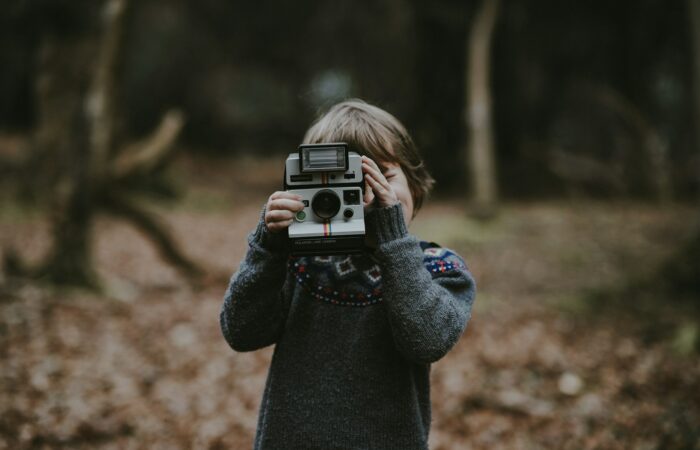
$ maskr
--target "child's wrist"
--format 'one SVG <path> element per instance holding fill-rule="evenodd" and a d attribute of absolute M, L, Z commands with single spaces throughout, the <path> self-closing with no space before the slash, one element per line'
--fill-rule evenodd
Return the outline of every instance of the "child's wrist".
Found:
<path fill-rule="evenodd" d="M 401 203 L 397 203 L 390 206 L 377 208 L 370 211 L 366 215 L 365 220 L 368 232 L 373 233 L 376 238 L 377 244 L 380 244 L 402 238 L 408 235 L 408 229 L 405 220 Z"/>
<path fill-rule="evenodd" d="M 286 230 L 278 232 L 273 232 L 268 229 L 265 220 L 266 207 L 263 207 L 259 222 L 250 237 L 249 243 L 252 244 L 254 243 L 270 251 L 278 253 L 286 253 L 288 250 L 287 242 L 288 234 Z"/>

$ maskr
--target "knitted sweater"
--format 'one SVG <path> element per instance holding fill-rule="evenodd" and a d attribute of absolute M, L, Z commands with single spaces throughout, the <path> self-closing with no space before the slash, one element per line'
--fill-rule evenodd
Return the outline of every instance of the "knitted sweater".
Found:
<path fill-rule="evenodd" d="M 454 346 L 466 327 L 475 295 L 475 283 L 463 260 L 452 251 L 419 241 L 408 234 L 401 207 L 397 205 L 370 211 L 365 220 L 368 232 L 377 235 L 377 249 L 360 255 L 319 257 L 290 257 L 285 250 L 285 233 L 269 233 L 261 216 L 257 229 L 248 236 L 249 249 L 237 272 L 231 278 L 220 313 L 220 324 L 224 337 L 233 350 L 241 352 L 276 344 L 261 403 L 254 449 L 427 449 L 431 415 L 429 375 L 431 363 L 440 359 Z"/>

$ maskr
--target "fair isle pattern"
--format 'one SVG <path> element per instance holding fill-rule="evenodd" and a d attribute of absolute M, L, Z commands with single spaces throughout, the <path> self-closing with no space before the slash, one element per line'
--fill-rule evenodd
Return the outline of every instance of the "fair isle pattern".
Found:
<path fill-rule="evenodd" d="M 368 255 L 346 255 L 331 257 L 304 257 L 290 258 L 288 267 L 297 282 L 314 298 L 331 304 L 345 306 L 367 306 L 375 304 L 381 301 L 381 273 L 378 267 Z M 364 272 L 374 273 L 375 282 L 371 282 Z"/>
<path fill-rule="evenodd" d="M 435 258 L 443 255 L 446 251 L 447 250 L 441 247 L 429 247 L 424 250 L 424 254 L 428 257 L 432 257 Z"/>
<path fill-rule="evenodd" d="M 462 258 L 450 249 L 440 247 L 431 243 L 432 247 L 424 248 L 424 264 L 427 270 L 434 276 L 455 270 L 468 270 L 468 267 Z"/>
<path fill-rule="evenodd" d="M 333 263 L 333 256 L 329 255 L 325 255 L 327 256 L 319 256 L 315 257 L 315 261 L 319 263 L 325 264 L 329 264 Z"/>
<path fill-rule="evenodd" d="M 381 269 L 369 255 L 365 254 L 353 255 L 304 257 L 290 257 L 288 267 L 296 282 L 314 298 L 331 304 L 343 306 L 367 306 L 376 304 L 382 301 L 382 284 Z M 454 270 L 466 270 L 466 264 L 457 254 L 448 249 L 439 247 L 435 244 L 422 242 L 424 267 L 430 272 L 433 277 L 442 275 Z"/>
<path fill-rule="evenodd" d="M 363 273 L 369 282 L 373 285 L 378 284 L 381 280 L 381 270 L 379 266 L 375 263 L 370 269 L 363 271 Z"/>
<path fill-rule="evenodd" d="M 342 279 L 348 277 L 356 272 L 357 268 L 353 265 L 351 256 L 348 256 L 343 259 L 335 263 L 335 272 L 338 277 Z"/>

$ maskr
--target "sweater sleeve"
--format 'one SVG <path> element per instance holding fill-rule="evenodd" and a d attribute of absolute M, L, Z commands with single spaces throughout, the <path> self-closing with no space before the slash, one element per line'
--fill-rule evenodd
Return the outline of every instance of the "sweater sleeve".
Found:
<path fill-rule="evenodd" d="M 290 281 L 286 275 L 288 252 L 286 248 L 286 233 L 271 233 L 266 227 L 264 221 L 264 207 L 257 228 L 248 236 L 249 248 L 239 268 L 231 277 L 220 312 L 220 325 L 224 338 L 232 349 L 240 352 L 256 350 L 276 342 L 283 331 L 288 311 Z"/>
<path fill-rule="evenodd" d="M 422 364 L 435 362 L 444 356 L 456 343 L 466 328 L 475 296 L 476 288 L 474 280 L 461 259 L 455 255 L 459 263 L 447 265 L 450 269 L 429 271 L 424 264 L 424 254 L 417 239 L 408 233 L 400 204 L 372 211 L 367 217 L 367 224 L 376 234 L 378 246 L 376 253 L 381 265 L 383 281 L 383 294 L 393 338 L 398 351 L 411 361 Z"/>

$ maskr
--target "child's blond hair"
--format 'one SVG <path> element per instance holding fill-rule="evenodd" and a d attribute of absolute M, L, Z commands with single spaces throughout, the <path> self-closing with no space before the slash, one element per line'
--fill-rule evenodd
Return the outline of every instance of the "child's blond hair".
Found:
<path fill-rule="evenodd" d="M 304 136 L 303 143 L 308 144 L 331 142 L 347 142 L 351 150 L 370 156 L 381 168 L 384 163 L 395 163 L 399 165 L 406 176 L 414 205 L 414 216 L 420 208 L 425 198 L 434 184 L 434 180 L 428 172 L 413 141 L 405 128 L 394 116 L 383 110 L 358 99 L 352 99 L 336 104 L 314 122 Z"/>

